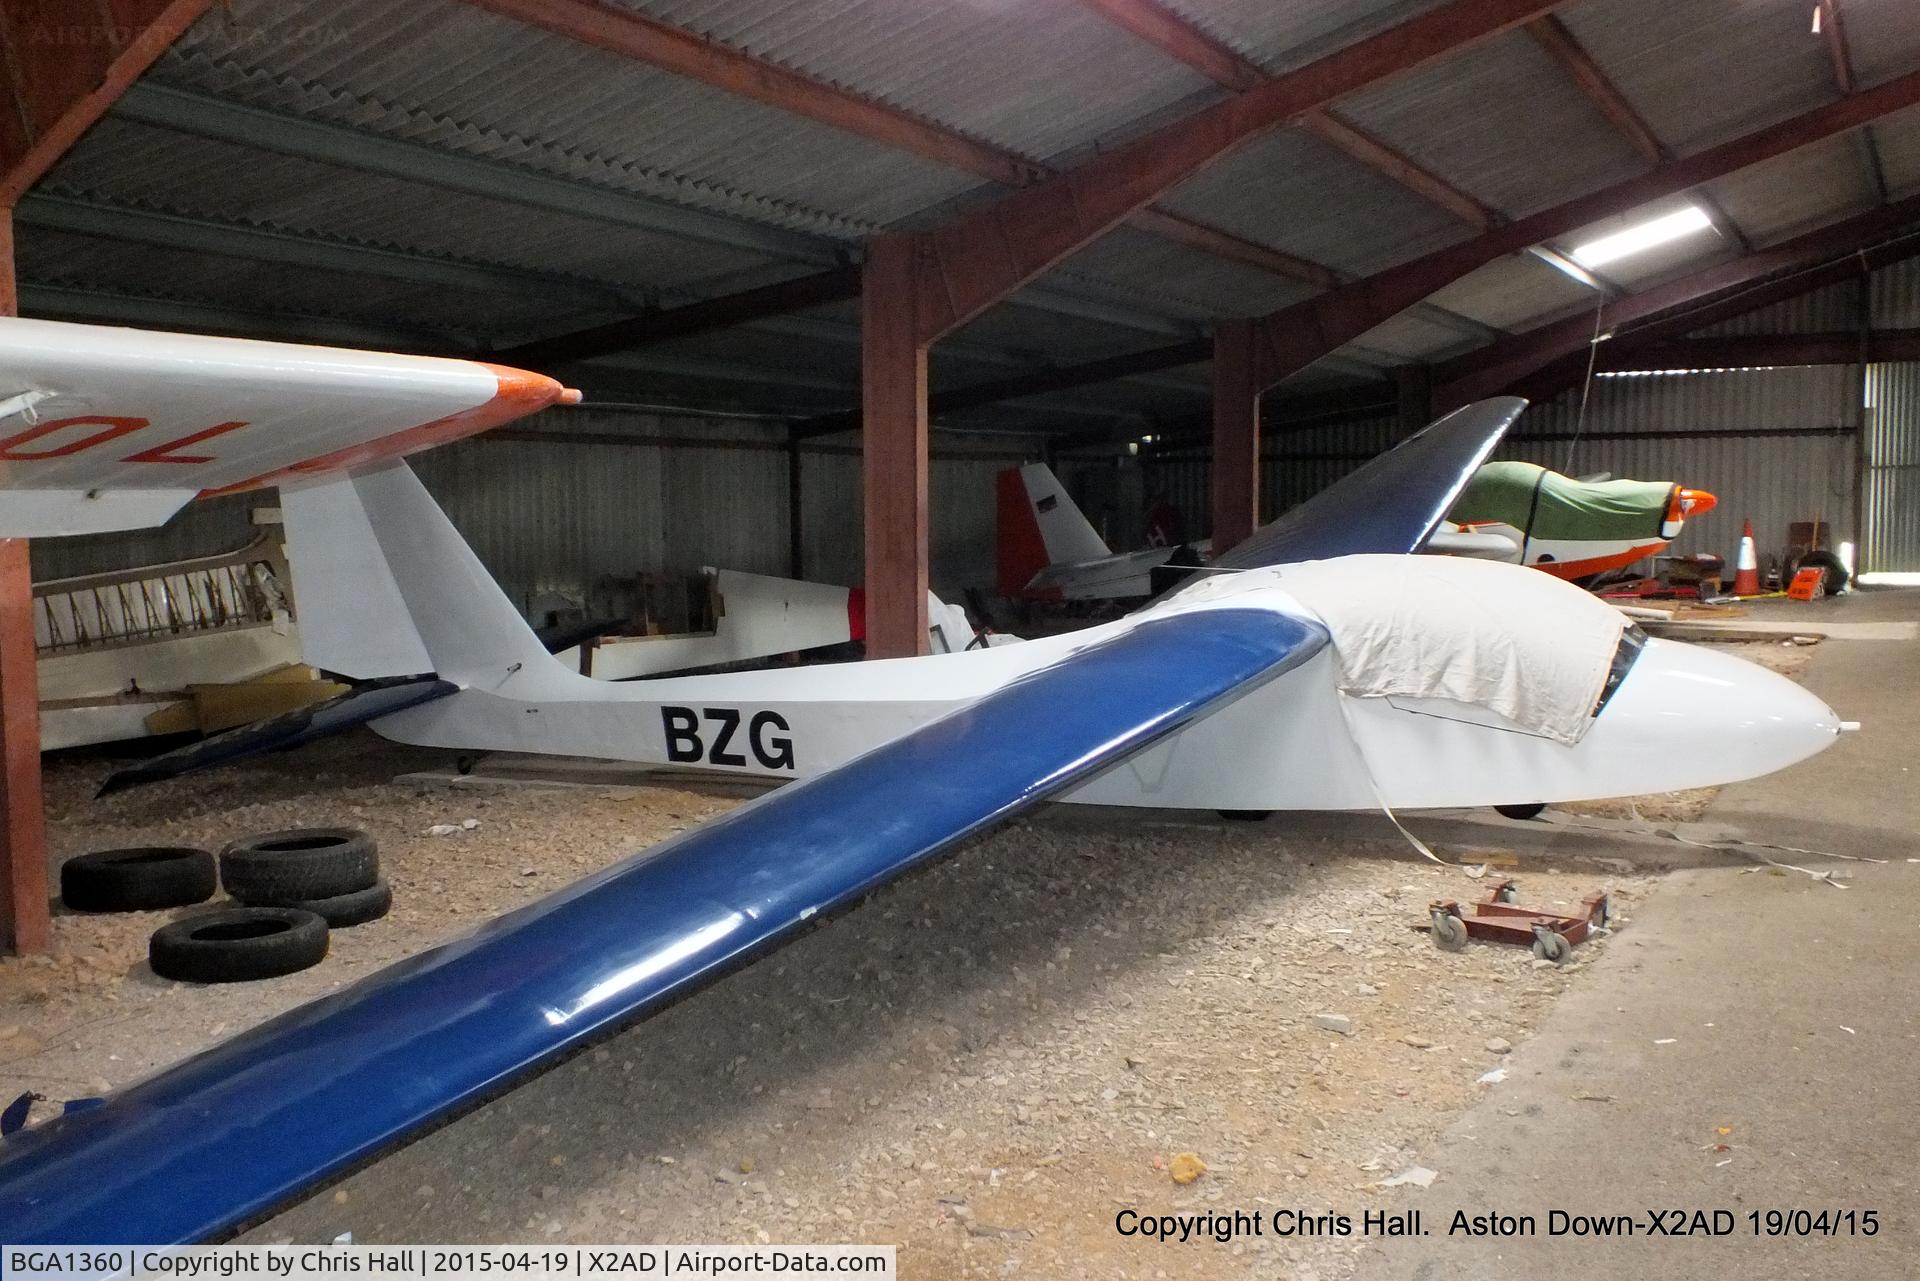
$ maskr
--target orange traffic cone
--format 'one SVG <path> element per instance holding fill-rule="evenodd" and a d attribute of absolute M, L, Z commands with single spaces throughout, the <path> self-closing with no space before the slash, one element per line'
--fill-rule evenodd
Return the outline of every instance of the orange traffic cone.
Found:
<path fill-rule="evenodd" d="M 1736 596 L 1758 596 L 1761 592 L 1753 531 L 1750 519 L 1745 522 L 1737 559 L 1736 570 L 1732 594 Z"/>

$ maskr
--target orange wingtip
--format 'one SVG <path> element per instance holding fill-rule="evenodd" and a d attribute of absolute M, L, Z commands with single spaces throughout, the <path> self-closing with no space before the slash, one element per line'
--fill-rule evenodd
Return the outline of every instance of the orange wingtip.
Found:
<path fill-rule="evenodd" d="M 492 399 L 454 414 L 264 474 L 243 482 L 203 492 L 203 497 L 249 490 L 278 482 L 288 477 L 348 469 L 390 459 L 404 457 L 480 433 L 557 404 L 579 404 L 583 394 L 549 377 L 514 368 L 477 362 L 494 375 L 498 387 Z"/>

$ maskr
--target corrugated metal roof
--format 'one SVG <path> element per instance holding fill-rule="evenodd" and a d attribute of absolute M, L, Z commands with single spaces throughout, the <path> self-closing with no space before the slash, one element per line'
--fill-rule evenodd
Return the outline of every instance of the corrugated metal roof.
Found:
<path fill-rule="evenodd" d="M 61 233 L 24 225 L 18 229 L 16 247 L 22 283 L 95 289 L 155 298 L 172 298 L 231 309 L 239 313 L 270 311 L 335 318 L 399 330 L 505 337 L 527 336 L 613 318 L 610 314 L 587 315 L 521 294 L 470 291 L 446 285 L 410 284 L 360 274 L 344 279 L 336 273 L 156 248 L 141 244 Z"/>
<path fill-rule="evenodd" d="M 1430 302 L 1501 329 L 1523 329 L 1567 308 L 1588 303 L 1594 295 L 1591 289 L 1527 253 L 1499 258 L 1433 295 Z"/>
<path fill-rule="evenodd" d="M 1833 220 L 1878 201 L 1857 137 L 1845 135 L 1812 144 L 1709 185 L 1724 208 L 1756 242 L 1764 243 L 1797 230 Z"/>
<path fill-rule="evenodd" d="M 1811 4 L 1804 0 L 1584 0 L 1558 11 L 1566 25 L 1668 147 L 1681 155 L 1810 109 L 1837 96 L 1825 44 L 1810 32 Z M 1857 0 L 1848 0 L 1849 22 Z"/>
<path fill-rule="evenodd" d="M 1920 186 L 1920 107 L 1914 107 L 1885 117 L 1874 123 L 1871 129 L 1883 166 L 1889 187 L 1896 198 L 1911 193 Z"/>
<path fill-rule="evenodd" d="M 1362 274 L 1465 238 L 1471 233 L 1465 224 L 1313 137 L 1297 131 L 1276 131 L 1242 148 L 1174 190 L 1161 202 L 1165 207 L 1249 239 L 1338 270 Z"/>
<path fill-rule="evenodd" d="M 1477 340 L 1465 337 L 1456 329 L 1428 318 L 1418 311 L 1408 311 L 1361 335 L 1357 345 L 1374 353 L 1383 353 L 1402 360 L 1428 361 L 1482 345 Z"/>
<path fill-rule="evenodd" d="M 1920 15 L 1910 0 L 1842 0 L 1841 9 L 1854 71 L 1858 82 L 1867 87 L 1911 70 L 1920 63 Z"/>
<path fill-rule="evenodd" d="M 1106 284 L 1166 315 L 1194 321 L 1261 314 L 1311 295 L 1314 291 L 1303 284 L 1211 255 L 1124 226 L 1066 260 L 1042 280 L 1051 284 L 1057 279 Z"/>
<path fill-rule="evenodd" d="M 1643 168 L 1643 162 L 1558 66 L 1524 32 L 1512 32 L 1344 100 L 1340 107 L 1350 118 L 1486 203 L 1512 216 L 1522 215 L 1629 176 Z"/>
<path fill-rule="evenodd" d="M 1442 0 L 1289 0 L 1284 4 L 1267 0 L 1161 0 L 1165 6 L 1272 73 L 1281 73 L 1437 6 Z"/>
<path fill-rule="evenodd" d="M 633 9 L 816 78 L 826 80 L 1031 157 L 1046 157 L 1075 150 L 1197 95 L 1213 95 L 1212 83 L 1072 0 L 1023 0 L 1019 3 L 928 3 L 924 0 L 615 0 Z"/>
<path fill-rule="evenodd" d="M 652 290 L 699 289 L 704 281 L 769 267 L 774 260 L 745 251 L 666 236 L 221 143 L 109 118 L 92 130 L 44 180 L 41 190 L 463 259 L 580 276 Z"/>
<path fill-rule="evenodd" d="M 237 0 L 210 11 L 156 66 L 157 77 L 257 105 L 295 112 L 469 155 L 499 159 L 751 218 L 850 238 L 980 185 L 976 178 L 621 57 L 541 32 L 451 0 Z"/>

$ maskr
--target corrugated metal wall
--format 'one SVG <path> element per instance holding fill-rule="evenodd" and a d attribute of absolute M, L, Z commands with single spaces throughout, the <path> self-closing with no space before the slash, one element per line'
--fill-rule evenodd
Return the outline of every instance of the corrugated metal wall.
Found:
<path fill-rule="evenodd" d="M 1635 479 L 1672 481 L 1711 491 L 1721 500 L 1715 512 L 1689 523 L 1673 547 L 1677 553 L 1710 552 L 1731 557 L 1737 550 L 1743 520 L 1751 519 L 1762 556 L 1785 549 L 1789 523 L 1817 518 L 1833 523 L 1841 538 L 1858 538 L 1854 501 L 1857 461 L 1857 368 L 1840 366 L 1811 367 L 1597 379 L 1578 440 L 1571 439 L 1580 423 L 1578 393 L 1529 409 L 1503 453 L 1579 476 L 1603 471 Z"/>
<path fill-rule="evenodd" d="M 1856 370 L 1845 366 L 1599 378 L 1582 419 L 1577 393 L 1529 409 L 1498 456 L 1529 460 L 1577 475 L 1605 472 L 1638 479 L 1669 480 L 1709 490 L 1722 499 L 1718 510 L 1690 524 L 1675 545 L 1676 552 L 1735 553 L 1743 519 L 1752 519 L 1763 555 L 1785 547 L 1790 522 L 1820 518 L 1836 522 L 1842 537 L 1855 538 L 1854 501 L 1857 448 Z M 1396 425 L 1386 418 L 1292 432 L 1269 439 L 1264 450 L 1262 513 L 1266 520 L 1320 490 L 1390 445 Z M 1210 525 L 1210 458 L 1204 448 L 1162 454 L 1144 459 L 1148 491 L 1163 493 L 1203 530 Z"/>
<path fill-rule="evenodd" d="M 569 409 L 530 419 L 531 430 L 563 432 L 572 440 L 548 442 L 503 433 L 467 441 L 415 457 L 415 470 L 511 597 L 524 608 L 549 595 L 578 601 L 598 579 L 643 571 L 684 572 L 706 564 L 782 576 L 789 570 L 788 461 L 779 425 L 738 420 L 690 419 L 619 410 Z M 994 473 L 1033 454 L 1031 442 L 1016 438 L 976 441 L 937 436 L 930 482 L 933 582 L 945 596 L 994 580 Z M 278 501 L 271 490 L 193 504 L 161 530 L 33 543 L 35 577 L 41 580 L 206 554 L 242 545 L 252 534 L 249 510 Z M 802 452 L 803 542 L 806 574 L 817 581 L 858 583 L 862 560 L 860 458 L 850 447 L 825 445 Z"/>
<path fill-rule="evenodd" d="M 1862 568 L 1883 572 L 1920 573 L 1920 363 L 1870 365 L 1868 373 L 1865 502 L 1867 521 L 1861 548 Z"/>

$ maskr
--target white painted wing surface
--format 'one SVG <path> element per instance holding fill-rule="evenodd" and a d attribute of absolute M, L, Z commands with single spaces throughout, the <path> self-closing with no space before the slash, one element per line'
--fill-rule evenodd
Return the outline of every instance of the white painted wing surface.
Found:
<path fill-rule="evenodd" d="M 430 448 L 579 397 L 544 376 L 478 362 L 0 317 L 0 537 L 33 537 L 138 528 L 162 523 L 194 496 L 253 488 L 290 475 L 332 471 Z"/>

